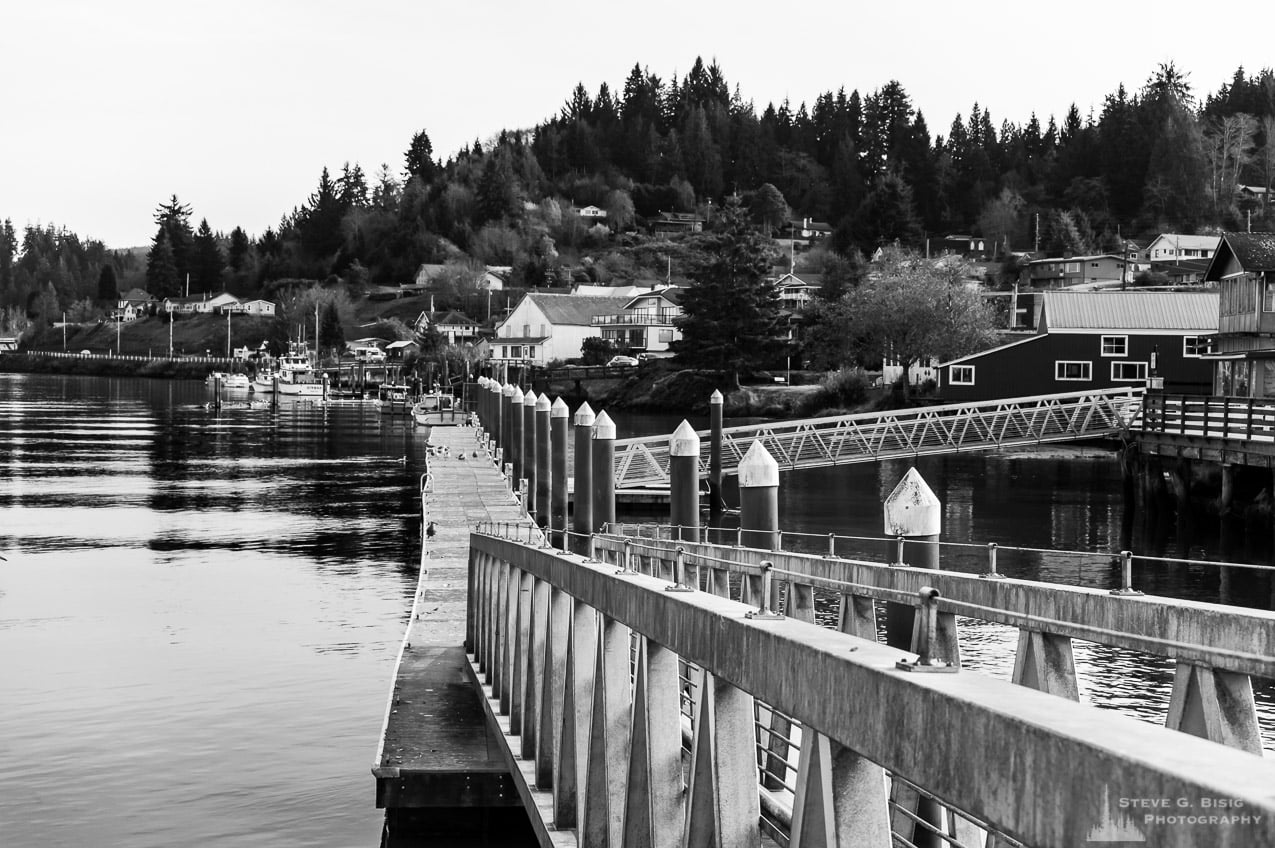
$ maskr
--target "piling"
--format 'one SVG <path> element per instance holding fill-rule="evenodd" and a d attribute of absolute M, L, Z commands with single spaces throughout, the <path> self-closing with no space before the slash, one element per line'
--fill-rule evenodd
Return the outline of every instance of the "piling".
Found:
<path fill-rule="evenodd" d="M 524 396 L 522 407 L 523 426 L 521 451 L 522 461 L 522 477 L 527 483 L 526 490 L 528 494 L 527 506 L 528 512 L 535 521 L 536 503 L 536 422 L 535 406 L 538 399 L 534 391 L 529 388 Z"/>
<path fill-rule="evenodd" d="M 222 404 L 222 379 L 220 375 L 214 376 L 214 400 L 213 404 L 215 409 L 220 409 Z"/>
<path fill-rule="evenodd" d="M 271 400 L 273 407 L 277 409 L 280 401 L 280 379 L 277 373 L 272 378 L 272 390 L 273 392 Z"/>
<path fill-rule="evenodd" d="M 520 482 L 525 476 L 522 459 L 524 421 L 523 408 L 524 396 L 520 387 L 514 386 L 509 399 L 510 419 L 511 423 L 508 455 L 513 467 L 514 475 L 512 485 L 516 491 Z"/>
<path fill-rule="evenodd" d="M 484 376 L 479 376 L 477 381 L 478 387 L 476 397 L 477 402 L 476 409 L 479 423 L 483 430 L 488 433 L 491 431 L 489 413 L 488 415 L 489 394 L 487 388 L 487 378 Z"/>
<path fill-rule="evenodd" d="M 723 512 L 724 504 L 722 493 L 722 453 L 723 431 L 723 411 L 724 399 L 720 390 L 715 390 L 710 397 L 710 453 L 709 476 L 709 499 L 710 513 L 715 516 Z"/>
<path fill-rule="evenodd" d="M 551 405 L 546 394 L 540 394 L 534 406 L 535 433 L 535 495 L 536 521 L 540 527 L 545 528 L 550 524 L 551 481 L 550 474 L 550 441 Z"/>
<path fill-rule="evenodd" d="M 568 420 L 569 409 L 564 400 L 560 397 L 555 400 L 550 411 L 549 438 L 551 493 L 549 511 L 553 545 L 560 549 L 567 550 L 566 538 L 568 490 L 567 463 Z"/>
<path fill-rule="evenodd" d="M 698 465 L 701 443 L 699 436 L 687 421 L 683 420 L 671 436 L 669 444 L 670 456 L 670 521 L 679 540 L 699 542 L 699 506 Z"/>
<path fill-rule="evenodd" d="M 488 390 L 490 395 L 489 402 L 489 407 L 491 419 L 490 431 L 493 439 L 493 450 L 501 448 L 503 444 L 501 435 L 502 429 L 502 402 L 503 398 L 501 385 L 493 379 L 489 379 Z"/>
<path fill-rule="evenodd" d="M 592 463 L 593 520 L 590 531 L 595 532 L 604 526 L 615 522 L 615 494 L 614 445 L 616 434 L 615 425 L 605 411 L 597 416 L 593 428 Z"/>
<path fill-rule="evenodd" d="M 593 489 L 592 456 L 593 431 L 595 416 L 587 401 L 579 407 L 573 419 L 574 431 L 574 496 L 572 504 L 573 517 L 572 521 L 573 533 L 571 550 L 577 554 L 588 555 L 588 536 L 594 531 L 593 516 Z"/>
<path fill-rule="evenodd" d="M 506 383 L 502 386 L 501 411 L 502 420 L 501 445 L 503 456 L 503 461 L 507 464 L 513 464 L 513 440 L 514 422 L 512 411 L 513 394 L 515 390 L 512 384 Z M 516 477 L 512 485 L 516 488 Z"/>
<path fill-rule="evenodd" d="M 884 533 L 894 541 L 888 542 L 892 549 L 889 553 L 889 561 L 918 568 L 935 569 L 939 568 L 938 540 L 941 529 L 941 506 L 937 498 L 916 469 L 911 468 L 884 502 Z M 892 647 L 911 650 L 914 611 L 911 606 L 888 603 L 886 624 L 887 644 Z"/>
<path fill-rule="evenodd" d="M 746 547 L 774 550 L 778 547 L 779 535 L 778 502 L 779 472 L 778 464 L 760 441 L 754 441 L 739 464 L 740 510 L 741 543 Z"/>

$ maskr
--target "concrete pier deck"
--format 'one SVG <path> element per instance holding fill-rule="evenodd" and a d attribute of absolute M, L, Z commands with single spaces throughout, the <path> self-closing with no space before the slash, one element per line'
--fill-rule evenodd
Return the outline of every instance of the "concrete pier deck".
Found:
<path fill-rule="evenodd" d="M 396 672 L 379 753 L 374 769 L 377 807 L 403 811 L 446 808 L 481 808 L 521 806 L 505 760 L 485 719 L 479 693 L 465 673 L 467 658 L 464 649 L 470 529 L 480 520 L 518 522 L 523 516 L 499 471 L 475 442 L 475 431 L 469 427 L 436 427 L 429 438 L 432 445 L 447 449 L 429 458 L 430 482 L 424 494 L 425 521 L 434 523 L 434 536 L 424 538 L 417 595 Z"/>

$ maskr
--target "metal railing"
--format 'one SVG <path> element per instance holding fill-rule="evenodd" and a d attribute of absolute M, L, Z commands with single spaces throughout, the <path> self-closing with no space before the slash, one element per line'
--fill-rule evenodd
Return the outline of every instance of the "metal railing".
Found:
<path fill-rule="evenodd" d="M 727 428 L 722 433 L 722 474 L 732 475 L 753 441 L 760 441 L 783 471 L 930 454 L 994 449 L 1006 446 L 1107 437 L 1128 429 L 1140 415 L 1143 388 L 1060 394 L 811 419 Z M 615 442 L 616 488 L 660 487 L 669 485 L 669 436 L 620 439 Z M 699 431 L 701 442 L 699 466 L 701 478 L 708 475 L 711 445 L 708 431 Z"/>

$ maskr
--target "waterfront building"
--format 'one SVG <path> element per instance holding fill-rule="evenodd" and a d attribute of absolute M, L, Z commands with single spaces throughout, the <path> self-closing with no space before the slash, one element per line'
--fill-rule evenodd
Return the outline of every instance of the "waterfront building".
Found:
<path fill-rule="evenodd" d="M 592 322 L 595 317 L 614 313 L 618 301 L 613 297 L 533 292 L 525 294 L 508 316 L 496 328 L 496 336 L 492 341 L 493 360 L 497 362 L 545 365 L 553 361 L 580 357 L 584 338 L 601 336 L 600 327 Z"/>
<path fill-rule="evenodd" d="M 1044 291 L 1038 332 L 1027 338 L 939 365 L 941 393 L 945 400 L 958 402 L 1126 387 L 1145 387 L 1152 376 L 1162 378 L 1165 392 L 1207 395 L 1212 384 L 1212 364 L 1203 356 L 1209 351 L 1209 338 L 1218 330 L 1218 294 L 1214 292 L 1161 292 L 1127 291 L 1086 292 Z"/>
<path fill-rule="evenodd" d="M 673 324 L 683 313 L 679 303 L 681 290 L 677 287 L 667 287 L 656 290 L 646 290 L 627 300 L 618 312 L 594 316 L 594 325 L 600 328 L 602 338 L 612 342 L 618 350 L 640 352 L 667 352 L 672 342 L 681 339 L 682 333 Z"/>
<path fill-rule="evenodd" d="M 1220 297 L 1217 329 L 1211 356 L 1214 365 L 1213 394 L 1242 397 L 1275 397 L 1275 233 L 1225 233 L 1204 276 L 1205 283 L 1217 285 Z"/>

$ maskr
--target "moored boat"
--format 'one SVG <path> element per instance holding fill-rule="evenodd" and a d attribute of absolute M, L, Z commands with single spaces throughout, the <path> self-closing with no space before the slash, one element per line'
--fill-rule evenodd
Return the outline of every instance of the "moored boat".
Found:
<path fill-rule="evenodd" d="M 220 384 L 223 389 L 244 390 L 252 388 L 252 384 L 247 375 L 239 373 L 217 372 L 211 372 L 206 379 L 206 385 L 210 387 L 215 387 L 220 379 Z"/>
<path fill-rule="evenodd" d="M 468 420 L 468 416 L 455 396 L 446 392 L 431 392 L 422 396 L 410 409 L 416 425 L 431 428 L 435 426 L 457 426 L 463 424 Z"/>

